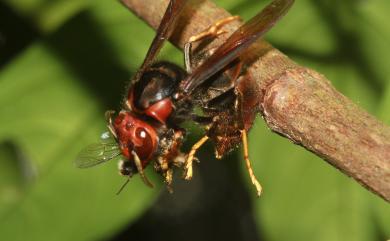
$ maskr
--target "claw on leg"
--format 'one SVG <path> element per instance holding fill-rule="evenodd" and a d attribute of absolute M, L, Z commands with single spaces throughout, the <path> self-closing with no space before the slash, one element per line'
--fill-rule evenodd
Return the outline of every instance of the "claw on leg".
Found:
<path fill-rule="evenodd" d="M 243 130 L 241 130 L 243 146 L 244 157 L 246 164 L 247 169 L 252 183 L 255 187 L 257 192 L 257 196 L 260 196 L 262 191 L 262 188 L 253 171 L 249 158 L 248 149 L 247 134 L 245 129 Z"/>
<path fill-rule="evenodd" d="M 192 164 L 194 160 L 198 160 L 195 157 L 195 155 L 196 151 L 210 138 L 207 136 L 202 137 L 197 143 L 194 144 L 189 153 L 185 162 L 184 171 L 184 178 L 185 180 L 189 180 L 192 178 L 193 174 Z"/>

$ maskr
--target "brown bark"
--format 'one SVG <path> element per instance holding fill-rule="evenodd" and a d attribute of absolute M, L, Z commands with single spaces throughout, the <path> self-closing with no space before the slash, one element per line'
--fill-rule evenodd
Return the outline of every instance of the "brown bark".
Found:
<path fill-rule="evenodd" d="M 251 57 L 247 63 L 249 67 L 247 71 L 256 81 L 264 94 L 259 101 L 262 116 L 270 128 L 316 154 L 347 175 L 353 178 L 365 187 L 390 202 L 390 128 L 374 118 L 336 90 L 324 76 L 312 70 L 298 65 L 269 44 L 263 41 L 250 48 Z M 170 41 L 181 49 L 186 41 L 191 36 L 200 32 L 219 19 L 230 16 L 228 12 L 215 6 L 212 2 L 205 0 L 196 4 L 192 4 L 185 10 Z M 169 0 L 121 0 L 127 7 L 156 30 Z M 219 37 L 206 48 L 211 48 L 219 45 L 228 38 L 228 34 Z M 227 25 L 225 29 L 232 33 L 241 23 L 237 21 Z"/>

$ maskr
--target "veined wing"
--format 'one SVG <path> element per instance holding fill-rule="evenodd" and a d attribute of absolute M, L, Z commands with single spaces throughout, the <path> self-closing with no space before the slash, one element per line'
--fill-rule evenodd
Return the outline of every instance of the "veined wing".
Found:
<path fill-rule="evenodd" d="M 108 139 L 101 139 L 103 140 L 99 143 L 92 144 L 86 147 L 80 152 L 76 158 L 75 162 L 74 162 L 77 167 L 82 168 L 88 168 L 108 161 L 120 155 L 121 151 L 117 143 L 112 139 L 106 140 Z"/>

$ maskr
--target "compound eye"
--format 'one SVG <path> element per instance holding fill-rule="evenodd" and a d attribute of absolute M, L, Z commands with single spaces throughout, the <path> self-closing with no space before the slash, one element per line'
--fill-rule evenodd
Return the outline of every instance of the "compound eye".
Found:
<path fill-rule="evenodd" d="M 134 149 L 142 161 L 143 160 L 149 159 L 155 150 L 155 146 L 152 135 L 148 132 L 148 130 L 142 127 L 138 127 L 135 132 L 136 137 L 140 143 L 143 143 L 140 145 L 134 146 Z"/>

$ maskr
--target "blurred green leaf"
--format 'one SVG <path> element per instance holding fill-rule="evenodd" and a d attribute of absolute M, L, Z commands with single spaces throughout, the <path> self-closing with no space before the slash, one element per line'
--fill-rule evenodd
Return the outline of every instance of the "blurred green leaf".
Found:
<path fill-rule="evenodd" d="M 78 152 L 89 143 L 97 141 L 101 133 L 105 131 L 103 112 L 100 102 L 85 89 L 79 76 L 74 73 L 58 55 L 52 53 L 52 48 L 42 44 L 38 44 L 33 46 L 0 73 L 0 106 L 2 113 L 0 120 L 0 141 L 7 141 L 12 143 L 25 153 L 26 160 L 35 172 L 35 178 L 24 184 L 24 188 L 15 190 L 18 192 L 15 199 L 4 187 L 0 191 L 1 199 L 12 198 L 12 203 L 8 203 L 8 209 L 0 209 L 0 231 L 2 239 L 11 240 L 43 240 L 43 236 L 47 240 L 91 240 L 106 237 L 139 215 L 153 200 L 153 196 L 158 193 L 158 188 L 151 190 L 135 177 L 120 196 L 114 195 L 125 179 L 117 175 L 116 162 L 95 169 L 87 170 L 76 169 L 72 163 Z M 13 159 L 0 162 L 2 170 Z"/>
<path fill-rule="evenodd" d="M 263 179 L 264 195 L 259 200 L 255 200 L 257 208 L 258 220 L 266 234 L 267 240 L 301 240 L 308 236 L 315 240 L 374 240 L 376 227 L 372 219 L 368 218 L 373 214 L 370 209 L 370 202 L 380 198 L 370 193 L 354 181 L 299 146 L 295 146 L 283 138 L 276 136 L 259 123 L 251 132 L 249 136 L 254 138 L 251 154 L 252 160 L 258 161 L 254 164 L 255 172 Z M 332 77 L 336 79 L 342 79 L 348 87 L 348 82 L 354 82 L 357 86 L 360 81 L 354 70 L 339 66 L 333 66 Z M 390 206 L 381 210 L 390 216 Z M 369 97 L 363 102 L 369 102 Z M 261 141 L 255 141 L 261 136 Z M 369 107 L 373 104 L 364 104 Z M 349 96 L 354 96 L 353 91 Z"/>
<path fill-rule="evenodd" d="M 390 37 L 390 31 L 388 21 L 389 16 L 388 12 L 390 8 L 390 2 L 385 0 L 373 0 L 371 1 L 360 1 L 358 12 L 359 16 L 355 24 L 356 28 L 357 38 L 360 43 L 361 51 L 364 55 L 365 65 L 372 70 L 373 74 L 372 78 L 367 80 L 372 83 L 378 82 L 384 85 L 388 85 L 390 78 L 390 70 L 388 66 L 390 62 L 390 51 L 389 47 Z"/>
<path fill-rule="evenodd" d="M 31 19 L 38 29 L 44 33 L 47 33 L 53 31 L 59 27 L 72 17 L 87 7 L 88 1 L 84 0 L 57 0 L 53 1 L 41 0 L 5 0 L 9 5 L 21 15 L 27 18 Z"/>
<path fill-rule="evenodd" d="M 276 25 L 264 38 L 277 45 L 285 47 L 289 50 L 300 51 L 304 51 L 316 55 L 326 55 L 331 53 L 337 48 L 337 38 L 333 35 L 333 31 L 327 22 L 320 13 L 322 12 L 316 1 L 296 1 L 287 15 L 280 20 Z M 238 14 L 247 20 L 260 11 L 270 1 L 240 1 L 233 10 L 233 14 Z M 292 14 L 291 12 L 299 13 L 297 14 Z"/>
<path fill-rule="evenodd" d="M 88 144 L 97 140 L 105 128 L 103 113 L 106 109 L 118 107 L 127 80 L 141 62 L 154 35 L 153 31 L 116 1 L 36 0 L 9 0 L 4 1 L 21 15 L 30 19 L 33 25 L 46 34 L 0 71 L 0 186 L 0 233 L 3 240 L 70 240 L 101 240 L 111 236 L 127 224 L 133 222 L 155 199 L 159 189 L 149 190 L 136 176 L 120 196 L 114 195 L 124 180 L 117 174 L 115 161 L 89 170 L 80 170 L 73 167 L 72 162 L 77 153 Z M 253 198 L 256 220 L 265 240 L 330 240 L 355 241 L 376 240 L 380 237 L 390 237 L 390 208 L 388 204 L 307 151 L 270 132 L 260 118 L 250 134 L 250 149 L 255 171 L 264 187 L 264 195 L 259 199 Z M 291 11 L 266 37 L 295 61 L 325 74 L 341 92 L 372 113 L 378 113 L 383 120 L 390 124 L 390 88 L 388 64 L 390 31 L 387 24 L 389 5 L 387 0 L 355 1 L 323 0 L 319 1 L 301 0 L 296 2 Z M 241 1 L 218 0 L 217 4 L 248 20 L 270 1 Z M 159 57 L 182 64 L 182 55 L 169 44 Z M 254 196 L 253 187 L 247 179 L 249 193 Z"/>
<path fill-rule="evenodd" d="M 382 101 L 380 104 L 379 113 L 380 117 L 386 124 L 390 124 L 390 87 L 390 81 L 385 90 L 385 92 Z"/>

